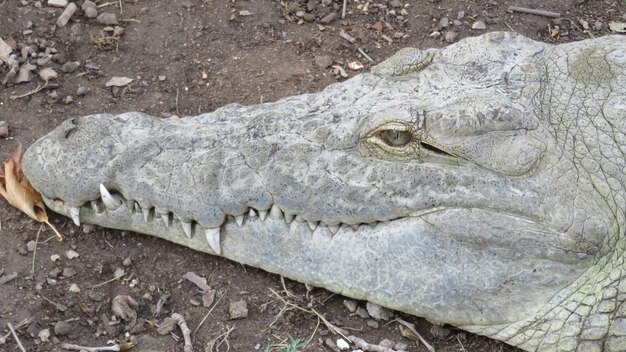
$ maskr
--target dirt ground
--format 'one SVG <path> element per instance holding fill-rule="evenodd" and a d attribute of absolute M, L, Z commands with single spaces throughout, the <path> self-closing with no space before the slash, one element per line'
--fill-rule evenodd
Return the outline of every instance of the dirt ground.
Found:
<path fill-rule="evenodd" d="M 609 21 L 625 21 L 626 5 L 623 0 L 432 1 L 347 0 L 346 17 L 341 19 L 343 0 L 278 1 L 266 0 L 134 0 L 96 1 L 97 11 L 116 15 L 118 29 L 99 23 L 107 19 L 88 18 L 77 0 L 78 10 L 65 27 L 55 26 L 63 8 L 48 6 L 48 1 L 8 0 L 0 3 L 0 37 L 14 49 L 18 59 L 33 49 L 29 62 L 41 64 L 30 75 L 28 82 L 0 85 L 0 121 L 7 121 L 10 135 L 0 138 L 0 158 L 5 158 L 21 143 L 27 146 L 68 118 L 93 113 L 118 113 L 135 110 L 162 117 L 195 115 L 234 102 L 249 104 L 271 101 L 290 95 L 317 91 L 343 79 L 330 64 L 341 66 L 350 77 L 359 73 L 346 68 L 356 60 L 367 69 L 404 47 L 437 47 L 488 31 L 515 31 L 536 40 L 559 43 L 609 34 Z M 66 237 L 62 244 L 51 238 L 51 232 L 0 200 L 0 281 L 15 272 L 16 278 L 0 285 L 0 334 L 9 337 L 7 323 L 17 327 L 19 338 L 27 351 L 60 351 L 62 342 L 103 347 L 109 340 L 137 342 L 136 351 L 183 351 L 180 330 L 162 336 L 148 323 L 137 326 L 128 334 L 111 309 L 113 297 L 130 294 L 139 304 L 138 317 L 160 323 L 174 312 L 184 315 L 192 334 L 195 351 L 263 351 L 269 344 L 274 352 L 284 345 L 289 335 L 309 342 L 304 351 L 332 351 L 322 341 L 333 336 L 315 315 L 288 306 L 269 291 L 273 288 L 284 300 L 321 313 L 326 319 L 373 344 L 385 339 L 409 343 L 408 351 L 426 351 L 425 347 L 401 336 L 397 323 L 369 321 L 349 312 L 340 296 L 288 280 L 282 286 L 281 277 L 143 235 L 87 226 L 77 227 L 69 219 L 49 213 L 52 221 Z M 437 328 L 422 319 L 402 315 L 439 351 L 515 351 L 513 347 L 449 327 Z M 216 293 L 214 304 L 204 308 L 200 290 L 182 276 L 189 271 L 203 277 Z M 511 4 L 561 13 L 561 19 L 506 11 Z M 247 303 L 248 317 L 230 320 L 229 304 L 242 300 Z M 105 82 L 115 76 L 132 78 L 134 82 L 122 87 L 105 87 Z M 37 74 L 42 67 L 50 67 L 58 74 L 46 84 Z M 0 336 L 0 351 L 18 351 L 15 341 L 10 336 L 4 345 Z M 154 314 L 158 300 L 169 295 L 158 316 Z M 6 65 L 0 67 L 0 81 L 10 72 Z M 341 30 L 353 38 L 353 43 L 339 35 Z M 471 29 L 481 20 L 487 29 Z M 370 56 L 373 63 L 359 53 L 359 48 Z M 69 260 L 69 249 L 80 255 Z M 113 281 L 114 275 L 123 271 L 125 275 Z"/>

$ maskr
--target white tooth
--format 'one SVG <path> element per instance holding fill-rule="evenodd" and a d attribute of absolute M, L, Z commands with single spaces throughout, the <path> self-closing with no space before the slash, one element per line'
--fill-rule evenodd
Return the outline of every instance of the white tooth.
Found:
<path fill-rule="evenodd" d="M 142 212 L 145 222 L 148 222 L 150 218 L 150 207 L 147 207 L 147 206 L 142 209 Z"/>
<path fill-rule="evenodd" d="M 302 218 L 302 216 L 300 215 L 296 215 L 295 217 L 295 221 L 298 222 L 302 223 L 306 221 Z"/>
<path fill-rule="evenodd" d="M 235 217 L 234 215 L 235 221 L 240 228 L 243 224 L 244 219 L 244 215 L 236 215 Z"/>
<path fill-rule="evenodd" d="M 101 197 L 106 208 L 110 210 L 115 210 L 121 206 L 121 201 L 118 200 L 113 197 L 106 188 L 103 184 L 100 184 L 100 189 Z"/>
<path fill-rule="evenodd" d="M 275 219 L 279 220 L 283 218 L 283 216 L 282 212 L 279 207 L 275 204 L 274 204 L 271 209 L 270 212 L 270 216 L 274 219 Z"/>
<path fill-rule="evenodd" d="M 317 229 L 318 223 L 319 222 L 308 221 L 307 220 L 308 225 L 311 230 L 311 231 L 315 231 L 316 227 Z"/>
<path fill-rule="evenodd" d="M 99 205 L 97 201 L 91 201 L 90 204 L 93 211 L 93 212 L 97 213 L 101 213 L 103 210 L 101 206 Z"/>
<path fill-rule="evenodd" d="M 256 211 L 252 208 L 250 208 L 249 213 L 249 217 L 256 217 L 257 215 Z"/>
<path fill-rule="evenodd" d="M 169 212 L 167 213 L 161 213 L 164 224 L 168 227 L 171 225 L 171 216 Z"/>
<path fill-rule="evenodd" d="M 356 232 L 356 230 L 357 232 L 359 228 L 359 224 L 351 224 L 353 225 L 349 225 L 352 229 L 352 230 Z"/>
<path fill-rule="evenodd" d="M 329 225 L 328 227 L 332 234 L 335 235 L 338 231 L 338 230 L 340 227 L 340 225 Z"/>
<path fill-rule="evenodd" d="M 211 248 L 216 254 L 221 255 L 220 233 L 220 227 L 212 229 L 207 229 L 205 233 L 206 238 L 208 243 Z"/>
<path fill-rule="evenodd" d="M 69 213 L 74 223 L 78 226 L 80 226 L 80 208 L 78 207 L 69 207 Z"/>
<path fill-rule="evenodd" d="M 294 218 L 295 215 L 294 214 L 290 214 L 285 212 L 284 216 L 285 218 L 285 222 L 288 224 L 290 224 Z"/>
<path fill-rule="evenodd" d="M 127 209 L 128 209 L 130 213 L 134 213 L 135 209 L 135 201 L 133 200 L 127 200 L 126 203 Z"/>
<path fill-rule="evenodd" d="M 268 211 L 266 210 L 259 210 L 259 216 L 262 221 L 267 217 Z"/>
<path fill-rule="evenodd" d="M 188 238 L 192 238 L 192 223 L 190 222 L 180 222 L 182 223 L 182 227 L 185 234 Z"/>

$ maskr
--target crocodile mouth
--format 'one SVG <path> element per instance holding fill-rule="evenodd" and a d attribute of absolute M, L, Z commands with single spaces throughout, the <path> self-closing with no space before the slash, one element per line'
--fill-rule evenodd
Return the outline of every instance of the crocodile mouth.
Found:
<path fill-rule="evenodd" d="M 310 235 L 331 239 L 343 233 L 370 232 L 379 234 L 388 231 L 393 231 L 394 227 L 410 228 L 417 221 L 426 224 L 435 231 L 453 237 L 455 241 L 470 247 L 486 247 L 507 250 L 522 248 L 534 257 L 568 263 L 579 261 L 597 253 L 598 248 L 592 245 L 582 246 L 580 242 L 539 222 L 513 214 L 507 214 L 491 209 L 439 207 L 421 210 L 391 219 L 378 221 L 354 223 L 336 223 L 330 224 L 323 221 L 311 221 L 301 215 L 283 211 L 279 205 L 273 204 L 267 209 L 248 207 L 244 213 L 227 215 L 219 226 L 206 226 L 193 219 L 186 218 L 170 211 L 165 211 L 156 206 L 143 205 L 137 200 L 125 198 L 121 193 L 108 189 L 101 184 L 99 198 L 86 202 L 80 206 L 71 206 L 61 199 L 52 199 L 44 195 L 41 196 L 48 207 L 71 218 L 76 225 L 80 225 L 82 220 L 102 226 L 148 234 L 213 254 L 222 255 L 222 229 L 228 227 L 233 229 L 244 228 L 254 222 L 258 225 L 266 223 L 266 219 L 272 219 L 274 228 L 289 231 L 299 225 L 298 231 L 307 231 Z M 470 219 L 480 227 L 489 224 L 496 234 L 489 231 L 472 231 L 464 221 Z"/>

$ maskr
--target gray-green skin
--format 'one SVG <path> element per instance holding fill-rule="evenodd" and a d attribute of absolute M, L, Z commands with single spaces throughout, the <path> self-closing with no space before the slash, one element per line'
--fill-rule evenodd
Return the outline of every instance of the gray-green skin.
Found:
<path fill-rule="evenodd" d="M 200 251 L 215 254 L 332 291 L 492 337 L 528 351 L 626 351 L 625 189 L 626 179 L 626 37 L 613 36 L 554 46 L 508 33 L 491 33 L 439 49 L 405 49 L 367 72 L 318 92 L 253 106 L 230 105 L 208 114 L 169 121 L 137 113 L 92 115 L 68 120 L 29 148 L 23 159 L 25 173 L 51 209 L 79 221 L 154 235 Z"/>

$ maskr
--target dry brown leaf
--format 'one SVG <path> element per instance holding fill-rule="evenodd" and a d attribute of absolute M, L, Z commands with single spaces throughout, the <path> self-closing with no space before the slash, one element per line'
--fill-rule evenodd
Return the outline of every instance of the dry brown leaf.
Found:
<path fill-rule="evenodd" d="M 22 152 L 22 145 L 20 145 L 4 164 L 4 171 L 0 168 L 0 194 L 12 205 L 37 221 L 47 224 L 55 233 L 59 241 L 63 240 L 62 236 L 53 225 L 49 223 L 44 204 L 40 194 L 34 189 L 23 173 L 20 160 Z"/>

